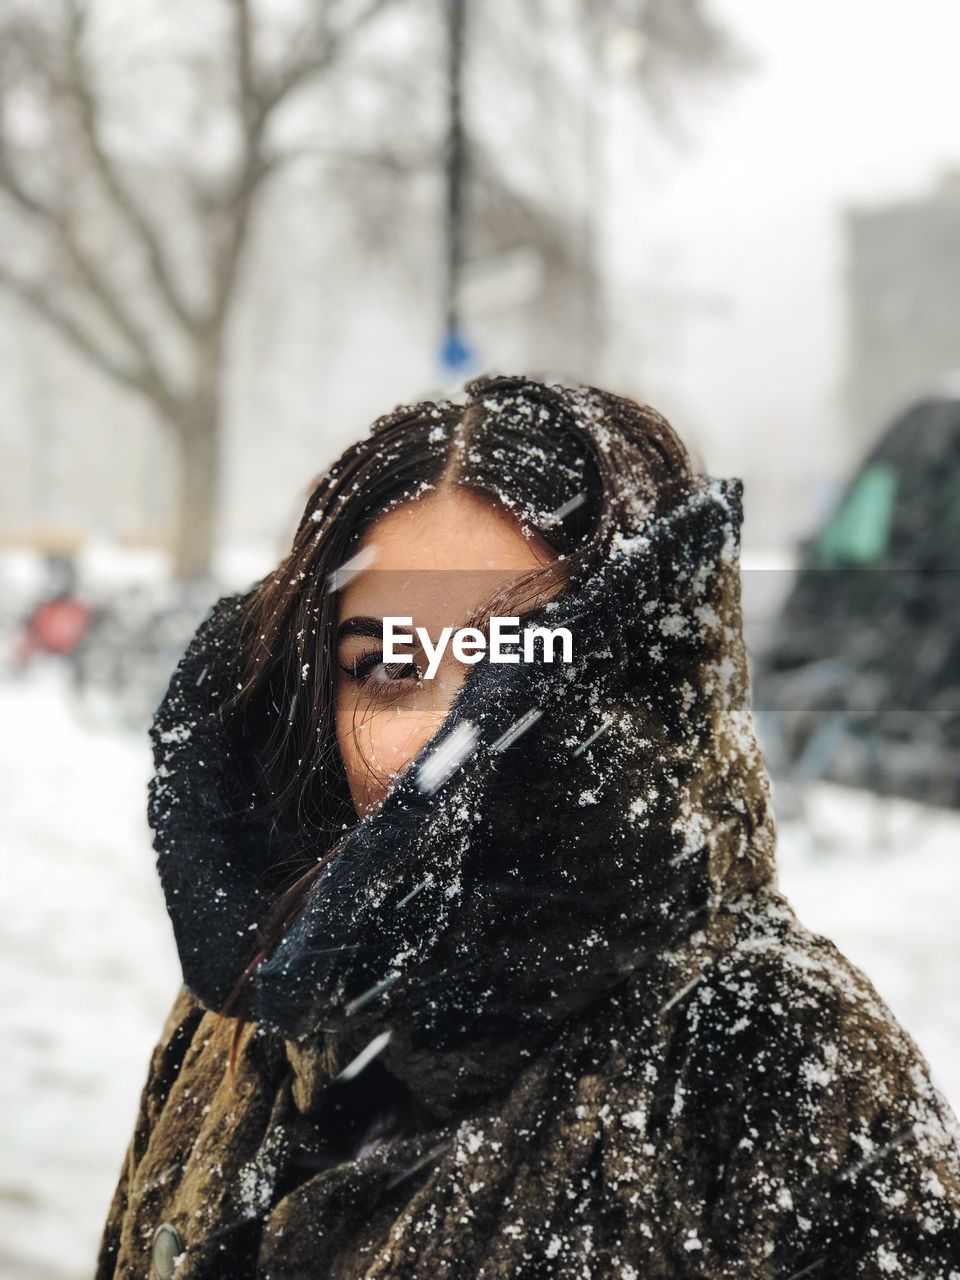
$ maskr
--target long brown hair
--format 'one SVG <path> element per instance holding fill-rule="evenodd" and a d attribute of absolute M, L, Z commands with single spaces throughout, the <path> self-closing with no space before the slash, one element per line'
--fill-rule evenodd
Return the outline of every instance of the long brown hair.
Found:
<path fill-rule="evenodd" d="M 693 470 L 687 450 L 668 422 L 652 408 L 597 388 L 548 385 L 527 377 L 479 377 L 466 385 L 467 402 L 428 401 L 402 406 L 376 420 L 366 436 L 349 447 L 319 480 L 307 502 L 288 554 L 251 592 L 242 628 L 241 681 L 221 710 L 241 713 L 243 732 L 255 742 L 264 799 L 257 813 L 289 837 L 296 853 L 264 869 L 276 896 L 270 914 L 257 931 L 255 952 L 220 1012 L 238 1018 L 228 1062 L 232 1080 L 248 1003 L 250 979 L 300 913 L 319 871 L 332 859 L 357 819 L 337 744 L 334 721 L 336 590 L 328 589 L 331 574 L 348 561 L 365 533 L 383 513 L 427 490 L 463 486 L 512 511 L 541 537 L 571 575 L 597 561 L 616 530 L 637 525 L 640 513 L 661 514 L 680 500 Z M 523 590 L 555 567 L 522 575 Z"/>

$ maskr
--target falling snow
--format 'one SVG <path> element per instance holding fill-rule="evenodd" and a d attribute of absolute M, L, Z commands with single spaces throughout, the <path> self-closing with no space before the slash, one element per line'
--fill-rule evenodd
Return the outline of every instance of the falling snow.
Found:
<path fill-rule="evenodd" d="M 309 1264 L 348 1277 L 408 1264 L 407 1274 L 496 1276 L 523 1272 L 557 1276 L 730 1275 L 734 1259 L 744 1276 L 796 1275 L 831 1249 L 829 1274 L 920 1274 L 920 1265 L 942 1269 L 960 1238 L 960 1159 L 955 1121 L 917 1048 L 860 969 L 800 921 L 780 889 L 771 791 L 749 713 L 746 663 L 736 619 L 740 482 L 707 480 L 676 518 L 617 548 L 563 605 L 580 618 L 581 666 L 573 681 L 545 664 L 474 668 L 452 715 L 378 809 L 348 831 L 294 926 L 255 976 L 252 1009 L 263 1041 L 241 1065 L 249 1100 L 239 1111 L 210 1089 L 224 1052 L 212 1007 L 247 961 L 266 845 L 248 825 L 229 826 L 243 778 L 219 731 L 213 699 L 233 682 L 229 658 L 236 602 L 223 602 L 188 654 L 157 718 L 151 812 L 161 877 L 194 996 L 178 1006 L 188 1045 L 170 1100 L 151 1121 L 154 1146 L 199 1151 L 197 1175 L 236 1187 L 232 1211 L 255 1218 L 261 1273 L 286 1278 Z M 353 1079 L 378 1063 L 426 1105 L 435 1127 L 374 1146 L 276 1198 L 281 1163 L 300 1150 L 286 1126 L 299 1120 L 280 1084 L 292 1078 L 303 1099 L 359 1059 Z M 130 1229 L 146 1235 L 159 1213 L 185 1216 L 194 1203 L 172 1178 L 158 1207 L 134 1181 Z M 215 1198 L 202 1199 L 198 1241 L 218 1230 Z M 244 1125 L 243 1153 L 218 1139 L 225 1124 Z M 256 1053 L 279 1055 L 276 1075 L 256 1067 Z M 591 421 L 600 410 L 584 392 L 578 408 Z M 208 1145 L 220 1172 L 201 1163 Z M 495 412 L 521 411 L 500 397 Z"/>

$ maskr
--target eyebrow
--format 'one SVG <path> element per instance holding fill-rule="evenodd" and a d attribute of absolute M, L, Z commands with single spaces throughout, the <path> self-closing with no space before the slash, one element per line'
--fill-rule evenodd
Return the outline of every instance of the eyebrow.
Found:
<path fill-rule="evenodd" d="M 383 619 L 368 615 L 356 615 L 341 623 L 338 629 L 336 640 L 338 645 L 347 638 L 351 636 L 357 636 L 374 638 L 383 641 Z"/>

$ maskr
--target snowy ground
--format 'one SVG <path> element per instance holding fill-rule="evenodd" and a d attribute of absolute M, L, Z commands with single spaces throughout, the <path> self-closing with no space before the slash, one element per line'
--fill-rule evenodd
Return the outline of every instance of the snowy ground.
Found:
<path fill-rule="evenodd" d="M 0 684 L 0 771 L 3 811 L 0 953 L 4 1053 L 0 1070 L 0 1273 L 4 1280 L 87 1280 L 133 1121 L 148 1058 L 179 981 L 175 950 L 154 869 L 145 817 L 145 788 L 150 766 L 148 740 L 82 726 L 72 713 L 59 671 L 48 666 L 18 684 Z M 825 786 L 809 794 L 805 819 L 779 822 L 781 882 L 805 923 L 829 936 L 865 971 L 928 1057 L 936 1080 L 956 1109 L 960 1109 L 960 1004 L 953 997 L 960 963 L 960 935 L 954 927 L 960 895 L 960 814 L 937 814 L 907 802 L 885 801 Z"/>
<path fill-rule="evenodd" d="M 6 1280 L 49 1280 L 92 1275 L 96 1245 L 132 1127 L 150 1050 L 178 986 L 177 958 L 152 860 L 145 814 L 145 787 L 150 768 L 149 742 L 83 728 L 71 716 L 58 670 L 44 670 L 19 685 L 0 685 L 0 776 L 3 788 L 0 972 L 3 1054 L 0 1071 L 0 1275 Z"/>

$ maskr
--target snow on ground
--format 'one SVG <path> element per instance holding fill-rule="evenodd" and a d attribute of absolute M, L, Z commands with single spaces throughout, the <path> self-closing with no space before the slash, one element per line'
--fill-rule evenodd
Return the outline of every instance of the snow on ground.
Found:
<path fill-rule="evenodd" d="M 934 1081 L 960 1116 L 960 1005 L 955 996 L 960 972 L 960 930 L 956 927 L 960 902 L 960 813 L 827 784 L 810 788 L 802 817 L 778 824 L 778 859 L 781 885 L 805 925 L 827 936 L 867 975 L 899 1021 L 913 1037 L 930 1064 Z M 774 809 L 777 813 L 777 791 L 774 787 Z"/>
<path fill-rule="evenodd" d="M 91 727 L 76 718 L 60 670 L 47 665 L 17 683 L 0 683 L 0 771 L 3 811 L 0 954 L 3 1054 L 0 1075 L 0 1270 L 4 1280 L 87 1280 L 132 1127 L 149 1055 L 180 981 L 176 953 L 155 870 L 145 814 L 150 759 L 148 738 Z M 824 785 L 809 794 L 803 819 L 779 822 L 781 884 L 807 925 L 828 935 L 871 979 L 931 1062 L 935 1080 L 960 1110 L 960 1006 L 952 997 L 960 960 L 960 936 L 954 926 L 960 891 L 959 816 Z"/>
<path fill-rule="evenodd" d="M 72 717 L 59 670 L 47 667 L 19 683 L 0 685 L 2 812 L 0 966 L 3 1056 L 0 1064 L 0 1274 L 7 1280 L 59 1280 L 92 1276 L 97 1243 L 134 1121 L 151 1049 L 180 982 L 176 953 L 153 863 L 145 814 L 145 788 L 150 766 L 149 741 L 83 727 Z"/>

